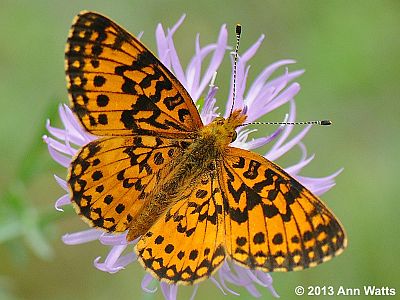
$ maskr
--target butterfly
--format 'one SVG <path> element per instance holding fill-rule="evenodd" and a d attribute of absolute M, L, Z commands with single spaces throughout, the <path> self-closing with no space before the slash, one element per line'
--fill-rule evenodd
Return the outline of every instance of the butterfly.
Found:
<path fill-rule="evenodd" d="M 344 230 L 332 212 L 312 193 L 277 165 L 256 153 L 230 146 L 236 137 L 236 128 L 245 122 L 246 116 L 242 109 L 234 110 L 228 118 L 217 117 L 209 125 L 204 125 L 192 99 L 180 82 L 139 40 L 105 16 L 92 12 L 81 12 L 73 21 L 66 46 L 65 59 L 68 92 L 72 109 L 84 128 L 99 138 L 82 147 L 73 159 L 69 168 L 68 183 L 71 199 L 76 211 L 90 226 L 114 233 L 127 232 L 127 241 L 138 240 L 134 248 L 140 262 L 155 278 L 165 282 L 177 284 L 194 284 L 210 276 L 228 259 L 244 267 L 268 272 L 298 270 L 315 266 L 341 253 L 347 244 Z"/>

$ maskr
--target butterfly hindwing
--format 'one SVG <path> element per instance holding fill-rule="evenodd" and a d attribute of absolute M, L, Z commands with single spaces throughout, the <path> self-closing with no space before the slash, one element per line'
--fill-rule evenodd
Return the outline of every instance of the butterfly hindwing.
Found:
<path fill-rule="evenodd" d="M 182 195 L 182 199 L 172 206 L 163 217 L 161 217 L 139 241 L 135 247 L 138 259 L 157 279 L 171 283 L 192 284 L 207 278 L 220 267 L 225 258 L 225 251 L 223 245 L 223 239 L 222 206 L 222 196 L 216 176 L 210 174 L 204 176 L 197 186 L 188 190 Z"/>
<path fill-rule="evenodd" d="M 173 137 L 183 137 L 201 127 L 202 123 L 196 107 L 186 90 L 164 65 L 138 40 L 129 33 L 109 19 L 101 15 L 91 12 L 83 12 L 74 19 L 67 43 L 65 57 L 66 70 L 69 94 L 72 108 L 85 128 L 90 132 L 98 136 L 144 134 L 155 134 Z"/>
<path fill-rule="evenodd" d="M 241 149 L 228 147 L 227 154 L 219 166 L 221 187 L 224 193 L 224 204 L 225 244 L 227 253 L 233 260 L 246 267 L 260 269 L 268 272 L 297 270 L 314 266 L 341 253 L 346 244 L 345 234 L 339 222 L 326 206 L 315 196 L 298 182 L 276 165 L 256 153 Z"/>
<path fill-rule="evenodd" d="M 159 137 L 147 136 L 121 136 L 119 137 L 106 137 L 93 141 L 82 148 L 72 162 L 69 170 L 68 183 L 70 188 L 71 198 L 75 208 L 82 218 L 92 226 L 100 228 L 110 232 L 123 232 L 129 228 L 129 223 L 145 204 L 146 195 L 153 190 L 158 183 L 160 176 L 164 176 L 172 160 L 181 154 L 182 150 L 178 141 Z"/>

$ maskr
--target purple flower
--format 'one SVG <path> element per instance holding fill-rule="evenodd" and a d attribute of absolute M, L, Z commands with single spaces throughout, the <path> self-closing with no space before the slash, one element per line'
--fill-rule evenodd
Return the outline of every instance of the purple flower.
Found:
<path fill-rule="evenodd" d="M 172 28 L 165 31 L 161 24 L 156 28 L 156 36 L 159 58 L 175 75 L 188 91 L 195 103 L 204 95 L 204 103 L 199 111 L 204 124 L 208 124 L 218 115 L 228 116 L 232 103 L 233 87 L 231 79 L 231 89 L 224 113 L 216 105 L 217 88 L 214 84 L 214 80 L 223 58 L 228 52 L 226 25 L 221 27 L 217 42 L 201 47 L 198 34 L 195 43 L 195 53 L 185 70 L 181 65 L 173 40 L 174 34 L 183 21 L 184 15 Z M 295 120 L 296 113 L 294 97 L 300 90 L 299 84 L 292 81 L 304 72 L 302 70 L 289 72 L 286 66 L 293 64 L 294 60 L 281 60 L 265 68 L 252 83 L 247 81 L 250 70 L 249 61 L 255 54 L 265 36 L 261 36 L 253 45 L 239 56 L 237 67 L 237 83 L 235 108 L 244 108 L 248 116 L 247 122 L 251 122 L 286 103 L 290 104 L 290 109 L 285 119 L 291 122 Z M 306 127 L 298 134 L 289 139 L 293 126 L 281 126 L 265 137 L 250 139 L 250 134 L 257 130 L 239 127 L 237 140 L 232 145 L 250 150 L 269 144 L 271 149 L 263 155 L 270 160 L 276 160 L 297 145 L 303 154 L 297 163 L 284 169 L 318 196 L 334 186 L 334 179 L 342 170 L 323 178 L 311 178 L 298 175 L 302 168 L 312 161 L 314 155 L 308 156 L 304 145 L 301 141 L 311 127 Z M 97 138 L 84 130 L 71 111 L 66 105 L 61 105 L 58 110 L 64 128 L 55 128 L 47 121 L 46 127 L 51 136 L 44 136 L 43 140 L 47 143 L 49 152 L 55 161 L 66 168 L 70 165 L 71 160 L 80 147 Z M 115 273 L 138 259 L 129 246 L 137 241 L 127 242 L 124 234 L 115 235 L 95 229 L 89 229 L 84 231 L 64 235 L 62 238 L 65 244 L 75 245 L 98 240 L 101 244 L 110 246 L 111 250 L 105 259 L 98 257 L 94 260 L 95 267 L 106 272 Z M 243 286 L 253 297 L 260 297 L 259 286 L 269 289 L 273 296 L 279 297 L 272 286 L 272 279 L 270 275 L 261 271 L 246 269 L 227 260 L 210 280 L 225 294 L 229 293 L 238 295 L 233 286 Z M 62 211 L 62 206 L 71 204 L 66 181 L 55 175 L 56 182 L 67 192 L 55 201 L 55 209 Z M 178 286 L 160 282 L 160 288 L 166 299 L 177 299 Z M 156 292 L 157 288 L 149 288 L 155 279 L 146 272 L 141 285 L 143 290 L 150 293 Z M 272 75 L 281 67 L 285 67 L 282 74 L 271 79 Z M 192 299 L 198 288 L 195 284 Z M 204 66 L 205 59 L 210 62 Z"/>

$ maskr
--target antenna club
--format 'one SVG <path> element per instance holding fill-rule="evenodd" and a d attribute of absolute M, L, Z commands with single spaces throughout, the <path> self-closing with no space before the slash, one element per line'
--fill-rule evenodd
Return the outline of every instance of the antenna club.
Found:
<path fill-rule="evenodd" d="M 332 122 L 329 120 L 321 120 L 320 123 L 322 125 L 329 125 L 327 126 L 332 125 Z"/>
<path fill-rule="evenodd" d="M 236 35 L 239 36 L 241 35 L 241 31 L 242 27 L 240 24 L 236 24 Z"/>

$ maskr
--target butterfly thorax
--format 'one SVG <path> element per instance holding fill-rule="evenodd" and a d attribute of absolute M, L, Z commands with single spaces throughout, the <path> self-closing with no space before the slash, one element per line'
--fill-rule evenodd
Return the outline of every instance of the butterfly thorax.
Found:
<path fill-rule="evenodd" d="M 200 130 L 199 135 L 200 139 L 215 140 L 215 148 L 223 152 L 230 143 L 236 139 L 236 133 L 235 129 L 240 125 L 246 120 L 246 115 L 242 114 L 242 110 L 235 110 L 227 119 L 220 117 L 215 118 L 214 121 Z"/>
<path fill-rule="evenodd" d="M 173 205 L 179 201 L 185 200 L 188 194 L 187 191 L 193 189 L 205 177 L 212 175 L 216 170 L 216 162 L 221 160 L 228 146 L 236 137 L 235 128 L 243 123 L 246 118 L 239 110 L 233 112 L 231 116 L 226 119 L 219 117 L 209 124 L 200 129 L 197 136 L 181 154 L 166 168 L 162 172 L 157 186 L 146 198 L 146 204 L 138 215 L 132 221 L 129 228 L 128 240 L 133 240 L 147 232 L 152 225 Z"/>

